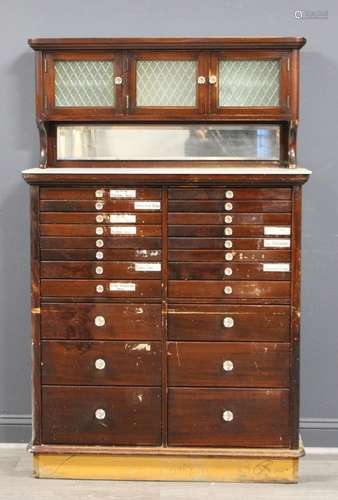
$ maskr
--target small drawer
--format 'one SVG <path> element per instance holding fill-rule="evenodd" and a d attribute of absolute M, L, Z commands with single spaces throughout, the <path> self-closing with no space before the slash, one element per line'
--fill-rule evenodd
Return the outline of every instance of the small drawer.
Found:
<path fill-rule="evenodd" d="M 154 224 L 161 225 L 161 213 L 115 213 L 111 214 L 107 213 L 95 213 L 91 212 L 87 213 L 61 212 L 40 212 L 40 223 L 43 224 L 120 224 L 124 224 L 149 225 Z"/>
<path fill-rule="evenodd" d="M 284 281 L 229 281 L 225 282 L 219 281 L 194 281 L 169 281 L 169 298 L 204 298 L 231 299 L 235 298 L 256 299 L 285 299 L 290 298 L 290 282 Z"/>
<path fill-rule="evenodd" d="M 225 200 L 229 199 L 238 200 L 291 200 L 291 189 L 287 188 L 246 188 L 228 187 L 210 187 L 188 188 L 168 188 L 168 198 L 175 200 Z"/>
<path fill-rule="evenodd" d="M 40 249 L 41 260 L 50 261 L 60 260 L 67 261 L 82 261 L 80 260 L 89 261 L 91 260 L 96 261 L 129 261 L 127 260 L 149 262 L 147 261 L 161 260 L 161 250 L 145 249 L 117 249 L 98 248 L 94 249 Z"/>
<path fill-rule="evenodd" d="M 237 213 L 246 212 L 244 213 L 279 212 L 284 212 L 286 213 L 291 212 L 291 201 L 227 201 L 193 200 L 187 201 L 183 200 L 169 200 L 168 207 L 169 212 L 210 212 Z"/>
<path fill-rule="evenodd" d="M 155 446 L 161 444 L 161 389 L 146 387 L 106 387 L 46 386 L 42 388 L 42 444 L 95 445 L 150 445 Z"/>
<path fill-rule="evenodd" d="M 160 280 L 136 280 L 130 281 L 122 280 L 118 281 L 98 280 L 88 280 L 82 279 L 78 280 L 66 279 L 41 279 L 41 297 L 104 297 L 127 298 L 160 298 L 162 292 Z"/>
<path fill-rule="evenodd" d="M 78 278 L 91 279 L 161 279 L 161 262 L 95 262 L 75 262 L 53 261 L 51 262 L 42 262 L 40 267 L 42 278 L 67 278 L 76 279 Z"/>
<path fill-rule="evenodd" d="M 97 238 L 100 237 L 119 237 L 128 238 L 161 236 L 161 225 L 111 225 L 109 226 L 98 223 L 96 226 L 92 225 L 74 224 L 40 224 L 40 236 L 54 236 L 77 237 L 81 237 L 92 236 Z"/>
<path fill-rule="evenodd" d="M 98 187 L 84 188 L 56 188 L 50 187 L 46 188 L 42 187 L 40 190 L 40 200 L 108 200 L 112 199 L 123 200 L 133 200 L 138 199 L 142 200 L 161 199 L 161 188 L 139 187 L 106 187 L 96 186 Z"/>
<path fill-rule="evenodd" d="M 209 261 L 234 262 L 290 262 L 291 258 L 291 252 L 288 250 L 264 250 L 260 251 L 252 250 L 227 251 L 226 249 L 222 250 L 205 250 L 193 249 L 191 250 L 170 250 L 168 253 L 168 258 L 169 262 L 211 262 Z"/>
<path fill-rule="evenodd" d="M 246 387 L 287 388 L 289 383 L 289 343 L 259 343 L 215 342 L 211 343 L 203 342 L 168 342 L 168 384 L 172 386 L 223 387 Z"/>
<path fill-rule="evenodd" d="M 216 341 L 238 341 L 290 342 L 290 306 L 262 305 L 189 305 L 170 306 L 168 313 L 168 339 L 173 340 Z"/>
<path fill-rule="evenodd" d="M 81 341 L 63 341 L 50 340 L 42 342 L 42 385 L 92 385 L 102 386 L 107 385 L 122 386 L 161 386 L 161 342 L 144 341 L 135 343 L 131 342 Z"/>
<path fill-rule="evenodd" d="M 248 280 L 252 279 L 257 280 L 290 280 L 290 263 L 234 263 L 225 261 L 222 264 L 217 262 L 216 263 L 208 262 L 203 263 L 197 262 L 169 262 L 169 279 L 178 280 L 231 280 Z"/>
<path fill-rule="evenodd" d="M 271 230 L 271 226 L 253 225 L 178 225 L 170 225 L 168 228 L 168 235 L 171 237 L 192 237 L 225 238 L 230 237 L 228 238 L 259 237 L 264 237 L 267 231 Z M 273 226 L 272 231 L 281 232 L 283 236 L 287 233 L 290 238 L 291 230 L 290 226 Z"/>
<path fill-rule="evenodd" d="M 112 248 L 141 249 L 161 249 L 162 242 L 161 238 L 141 237 L 142 238 L 134 237 L 106 237 L 102 236 L 92 237 L 58 237 L 42 236 L 40 239 L 40 245 L 41 249 L 95 249 L 99 250 Z"/>
<path fill-rule="evenodd" d="M 161 339 L 162 325 L 161 306 L 157 304 L 86 304 L 82 303 L 72 304 L 58 304 L 42 304 L 41 309 L 41 336 L 46 339 L 109 340 L 146 340 Z"/>
<path fill-rule="evenodd" d="M 291 247 L 291 238 L 236 238 L 230 237 L 218 238 L 168 238 L 168 245 L 170 250 L 183 249 L 192 249 L 201 250 L 206 249 L 215 250 L 219 250 L 223 249 L 227 251 L 238 250 L 253 250 L 270 249 L 274 248 L 277 249 L 282 248 L 287 249 Z"/>
<path fill-rule="evenodd" d="M 195 213 L 185 212 L 181 213 L 177 212 L 172 212 L 168 214 L 168 223 L 171 225 L 217 225 L 257 225 L 291 225 L 291 214 L 287 213 L 239 213 L 222 214 L 218 213 Z"/>
<path fill-rule="evenodd" d="M 40 202 L 40 211 L 45 212 L 96 212 L 96 214 L 110 212 L 161 212 L 161 199 L 143 200 L 110 199 L 108 200 L 64 200 L 60 199 L 54 200 L 45 200 L 43 198 Z"/>
<path fill-rule="evenodd" d="M 168 446 L 198 446 L 215 447 L 219 446 L 232 447 L 289 447 L 289 391 L 281 389 L 213 389 L 181 388 L 169 390 L 168 415 Z"/>

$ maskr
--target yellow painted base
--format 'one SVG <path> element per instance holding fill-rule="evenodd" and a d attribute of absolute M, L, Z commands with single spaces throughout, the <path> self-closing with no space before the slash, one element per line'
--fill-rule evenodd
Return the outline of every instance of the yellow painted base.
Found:
<path fill-rule="evenodd" d="M 270 482 L 293 483 L 298 481 L 298 457 L 235 457 L 213 456 L 204 457 L 192 456 L 149 456 L 145 455 L 131 456 L 94 455 L 73 453 L 71 454 L 34 454 L 34 477 L 43 478 L 114 480 L 182 481 L 249 482 Z"/>

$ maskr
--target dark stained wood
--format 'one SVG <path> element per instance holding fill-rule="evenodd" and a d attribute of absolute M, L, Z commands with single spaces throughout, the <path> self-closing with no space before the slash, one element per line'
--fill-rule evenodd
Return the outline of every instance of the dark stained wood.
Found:
<path fill-rule="evenodd" d="M 106 249 L 108 248 L 101 249 L 95 248 L 97 249 L 41 249 L 40 254 L 42 260 L 65 260 L 78 261 L 82 260 L 108 261 L 112 261 L 117 260 L 121 261 L 125 260 L 142 261 L 152 261 L 161 259 L 161 250 L 135 249 Z M 102 259 L 97 259 L 97 253 L 99 250 L 102 255 Z"/>
<path fill-rule="evenodd" d="M 141 387 L 108 387 L 44 386 L 42 390 L 43 413 L 42 436 L 42 443 L 59 444 L 116 445 L 159 445 L 161 441 L 161 393 L 159 388 Z M 95 416 L 96 409 L 103 409 L 106 413 L 106 417 L 102 420 L 98 420 Z"/>
<path fill-rule="evenodd" d="M 208 237 L 219 238 L 226 237 L 224 238 L 241 237 L 265 237 L 265 226 L 255 225 L 226 225 L 205 225 L 173 225 L 169 226 L 169 236 L 174 237 Z"/>
<path fill-rule="evenodd" d="M 40 212 L 40 224 L 73 224 L 71 225 L 79 224 L 94 224 L 99 225 L 112 224 L 110 221 L 110 214 L 106 213 L 95 213 L 91 212 L 87 213 L 67 212 Z M 137 213 L 132 214 L 136 221 L 132 224 L 140 225 L 145 224 L 161 224 L 161 213 Z M 103 222 L 99 222 L 102 216 Z M 121 225 L 120 223 L 116 223 L 116 225 Z"/>
<path fill-rule="evenodd" d="M 68 237 L 70 236 L 74 237 L 79 236 L 94 236 L 97 238 L 110 236 L 115 238 L 120 236 L 127 237 L 148 237 L 161 236 L 161 225 L 143 225 L 133 226 L 124 224 L 111 226 L 105 226 L 98 223 L 97 226 L 84 224 L 40 224 L 40 235 L 45 236 L 64 236 Z M 129 227 L 135 228 L 135 235 L 126 235 L 122 233 Z M 97 234 L 98 227 L 100 232 L 102 227 L 102 234 Z"/>
<path fill-rule="evenodd" d="M 227 249 L 221 250 L 202 250 L 192 249 L 190 250 L 170 250 L 168 258 L 170 262 L 179 262 L 183 261 L 194 262 L 196 261 L 201 262 L 219 261 L 223 262 L 261 262 L 265 261 L 270 262 L 290 262 L 290 258 L 291 252 L 287 250 L 250 250 L 228 251 Z M 226 258 L 227 255 L 231 257 L 228 261 Z"/>
<path fill-rule="evenodd" d="M 170 340 L 211 341 L 234 341 L 241 342 L 245 341 L 284 342 L 290 342 L 290 308 L 286 306 L 261 306 L 245 305 L 241 306 L 235 305 L 190 305 L 170 305 L 168 313 L 168 336 Z M 223 322 L 225 318 L 233 319 L 233 326 L 225 327 Z"/>
<path fill-rule="evenodd" d="M 168 293 L 171 298 L 183 298 L 196 297 L 221 298 L 225 300 L 233 298 L 287 298 L 290 294 L 290 283 L 286 281 L 234 281 L 230 280 L 226 282 L 218 281 L 200 281 L 196 280 L 182 281 L 169 280 L 169 291 Z M 228 295 L 224 291 L 225 287 L 229 287 L 231 291 Z M 44 280 L 42 283 L 42 290 L 44 290 Z"/>
<path fill-rule="evenodd" d="M 168 220 L 167 216 L 168 212 L 168 192 L 167 187 L 164 187 L 162 191 L 162 204 L 163 208 L 162 217 L 163 244 L 162 257 L 162 382 L 162 420 L 161 424 L 162 428 L 162 444 L 165 448 L 168 443 L 168 380 L 167 351 L 168 329 Z"/>
<path fill-rule="evenodd" d="M 102 210 L 97 210 L 96 205 L 99 200 L 40 200 L 40 207 L 41 211 L 55 212 L 59 211 L 64 212 L 87 212 L 94 211 L 99 214 L 101 211 L 116 212 L 134 212 L 138 210 L 135 207 L 135 201 L 127 200 L 112 199 L 108 200 L 102 200 L 101 202 L 103 206 Z M 154 209 L 154 211 L 160 212 L 160 209 Z"/>
<path fill-rule="evenodd" d="M 90 237 L 46 237 L 42 236 L 40 240 L 41 249 L 95 249 L 104 251 L 107 249 L 117 249 L 121 248 L 132 249 L 136 249 L 141 251 L 146 250 L 157 250 L 161 248 L 162 242 L 160 237 L 143 237 L 127 236 L 119 237 L 121 236 L 107 237 L 102 236 Z M 98 240 L 102 241 L 104 245 L 97 245 Z"/>
<path fill-rule="evenodd" d="M 82 279 L 78 280 L 74 279 L 41 279 L 41 297 L 71 297 L 75 296 L 82 297 L 114 297 L 130 299 L 136 297 L 144 298 L 149 297 L 161 297 L 161 280 L 109 280 L 88 280 Z M 113 283 L 117 285 L 121 283 L 125 285 L 131 284 L 135 284 L 135 290 L 126 291 L 122 290 L 111 290 L 110 287 Z M 103 292 L 99 293 L 95 288 L 100 285 L 103 286 Z"/>
<path fill-rule="evenodd" d="M 169 279 L 174 280 L 224 280 L 225 283 L 230 280 L 290 280 L 291 272 L 274 272 L 264 271 L 263 267 L 264 263 L 230 263 L 225 261 L 223 264 L 219 263 L 207 262 L 202 265 L 198 262 L 170 262 L 169 267 Z M 43 272 L 43 263 L 42 270 Z"/>
<path fill-rule="evenodd" d="M 277 213 L 266 213 L 260 214 L 244 213 L 240 214 L 236 213 L 225 214 L 215 213 L 205 213 L 195 212 L 197 213 L 185 212 L 181 213 L 177 212 L 172 212 L 168 214 L 168 221 L 170 225 L 203 225 L 201 224 L 210 225 L 223 225 L 228 226 L 229 224 L 238 225 L 287 225 L 291 224 L 291 214 Z M 231 222 L 226 224 L 225 219 L 227 215 L 231 215 Z M 42 213 L 40 217 L 44 217 Z"/>
<path fill-rule="evenodd" d="M 97 186 L 93 188 L 41 188 L 40 197 L 41 200 L 63 200 L 67 201 L 74 200 L 78 201 L 83 200 L 107 201 L 116 199 L 121 200 L 118 196 L 110 196 L 110 189 L 103 187 Z M 157 188 L 147 188 L 139 187 L 136 189 L 130 191 L 136 191 L 135 196 L 131 192 L 126 198 L 127 201 L 147 200 L 161 200 L 161 189 Z M 113 190 L 126 190 L 125 186 L 114 186 Z M 97 191 L 101 191 L 103 195 L 102 197 L 97 197 Z M 123 196 L 122 200 L 125 200 Z"/>
<path fill-rule="evenodd" d="M 125 261 L 126 262 L 104 262 L 106 263 L 80 262 L 73 261 L 69 262 L 59 262 L 55 261 L 49 262 L 41 261 L 41 278 L 63 278 L 77 279 L 81 278 L 88 279 L 92 278 L 97 279 L 161 279 L 161 270 L 157 271 L 144 270 L 144 264 Z M 138 270 L 138 266 L 142 265 L 142 270 Z M 158 263 L 152 263 L 149 265 L 159 264 Z"/>
<path fill-rule="evenodd" d="M 270 239 L 270 237 L 265 238 L 234 238 L 225 236 L 222 238 L 195 238 L 191 237 L 187 238 L 169 238 L 169 250 L 201 249 L 219 250 L 223 249 L 230 252 L 234 250 L 261 250 L 266 248 L 264 243 L 265 239 Z M 282 239 L 290 241 L 289 237 L 282 237 Z M 230 246 L 226 247 L 227 241 L 230 242 Z M 276 240 L 275 249 L 279 248 Z M 40 245 L 43 246 L 43 241 Z"/>
<path fill-rule="evenodd" d="M 224 200 L 220 201 L 200 200 L 169 200 L 168 207 L 169 212 L 224 212 L 224 214 L 230 214 L 238 212 L 285 212 L 291 212 L 291 201 L 259 201 L 261 200 L 253 201 L 244 201 Z M 225 207 L 228 202 L 233 206 L 227 210 Z"/>
<path fill-rule="evenodd" d="M 262 447 L 289 447 L 288 411 L 289 397 L 289 390 L 267 389 L 216 389 L 178 388 L 169 390 L 169 426 L 168 443 L 172 446 L 203 446 L 207 447 L 216 446 Z M 231 411 L 233 415 L 233 421 L 223 421 L 223 411 Z"/>
<path fill-rule="evenodd" d="M 211 344 L 204 342 L 168 342 L 168 385 L 173 386 L 219 387 L 288 388 L 289 382 L 289 344 L 283 343 L 255 343 L 251 342 L 241 343 L 215 342 Z M 232 370 L 226 371 L 223 366 L 224 362 L 231 362 L 233 366 Z"/>
<path fill-rule="evenodd" d="M 283 188 L 256 188 L 252 189 L 248 188 L 235 188 L 231 190 L 232 194 L 232 197 L 228 198 L 226 194 L 229 191 L 225 185 L 223 188 L 214 188 L 210 189 L 210 185 L 209 187 L 187 188 L 172 188 L 168 190 L 168 196 L 170 200 L 223 200 L 227 201 L 248 200 L 291 200 L 291 189 Z"/>

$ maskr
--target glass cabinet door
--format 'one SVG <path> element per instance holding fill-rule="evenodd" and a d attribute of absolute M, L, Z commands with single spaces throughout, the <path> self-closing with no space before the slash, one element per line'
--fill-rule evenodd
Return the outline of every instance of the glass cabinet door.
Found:
<path fill-rule="evenodd" d="M 211 100 L 212 112 L 223 113 L 229 115 L 252 115 L 261 114 L 274 116 L 288 112 L 289 105 L 288 90 L 289 84 L 288 63 L 287 56 L 281 53 L 258 53 L 253 54 L 236 52 L 237 53 L 224 53 L 212 56 L 209 80 L 211 92 Z"/>
<path fill-rule="evenodd" d="M 153 115 L 157 112 L 162 116 L 169 115 L 192 115 L 205 112 L 207 103 L 207 58 L 196 53 L 178 52 L 141 52 L 133 55 L 131 67 L 130 96 L 130 112 Z"/>
<path fill-rule="evenodd" d="M 50 55 L 47 60 L 47 99 L 46 106 L 48 114 L 56 115 L 60 118 L 70 116 L 82 116 L 86 118 L 96 116 L 109 118 L 115 113 L 121 110 L 122 75 L 121 66 L 121 58 L 116 54 L 99 53 L 91 54 L 82 53 L 76 54 L 61 53 Z"/>

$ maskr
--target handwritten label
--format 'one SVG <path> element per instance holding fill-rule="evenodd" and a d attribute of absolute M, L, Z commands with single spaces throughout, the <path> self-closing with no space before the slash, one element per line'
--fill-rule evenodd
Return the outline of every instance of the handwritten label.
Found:
<path fill-rule="evenodd" d="M 286 226 L 265 226 L 264 229 L 264 234 L 267 235 L 289 235 L 291 234 L 291 230 L 290 227 Z"/>
<path fill-rule="evenodd" d="M 290 272 L 290 264 L 286 263 L 264 263 L 263 266 L 263 271 L 266 272 Z"/>
<path fill-rule="evenodd" d="M 109 286 L 109 290 L 112 291 L 135 291 L 136 289 L 136 284 L 134 283 L 110 283 Z"/>
<path fill-rule="evenodd" d="M 110 223 L 136 223 L 136 215 L 132 214 L 111 214 L 110 217 Z"/>
<path fill-rule="evenodd" d="M 135 263 L 135 271 L 144 272 L 148 272 L 161 271 L 161 263 Z"/>
<path fill-rule="evenodd" d="M 290 239 L 264 239 L 264 247 L 267 248 L 290 248 Z"/>
<path fill-rule="evenodd" d="M 135 200 L 134 205 L 135 210 L 159 210 L 161 206 L 161 205 L 160 201 L 136 201 Z"/>
<path fill-rule="evenodd" d="M 115 235 L 135 235 L 136 233 L 136 226 L 112 226 L 114 227 L 110 227 L 110 234 Z"/>
<path fill-rule="evenodd" d="M 111 189 L 110 192 L 110 198 L 136 198 L 136 190 L 129 190 L 115 189 Z"/>

